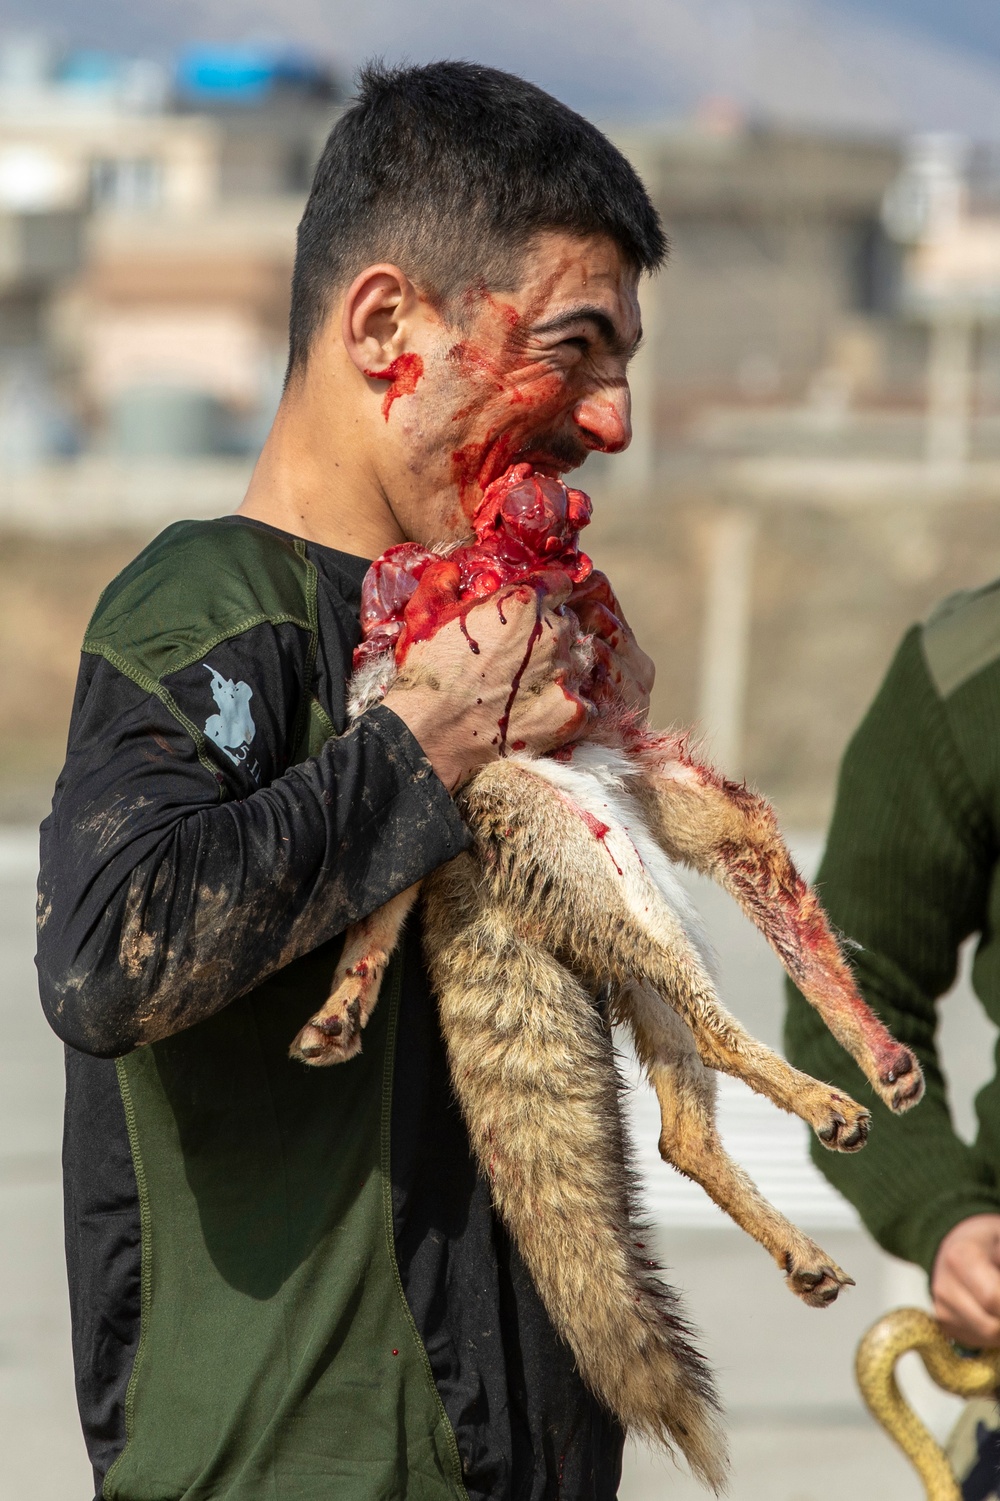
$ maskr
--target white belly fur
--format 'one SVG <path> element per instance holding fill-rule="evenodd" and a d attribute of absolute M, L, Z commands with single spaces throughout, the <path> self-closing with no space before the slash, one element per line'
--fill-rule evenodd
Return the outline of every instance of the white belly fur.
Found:
<path fill-rule="evenodd" d="M 609 856 L 621 870 L 627 900 L 644 926 L 648 922 L 646 880 L 653 886 L 712 976 L 718 966 L 700 916 L 679 880 L 674 863 L 663 852 L 646 827 L 637 801 L 631 796 L 629 783 L 641 771 L 623 752 L 599 745 L 581 744 L 574 747 L 571 761 L 515 755 L 509 759 L 519 762 L 563 794 L 573 804 L 609 829 L 603 840 Z"/>

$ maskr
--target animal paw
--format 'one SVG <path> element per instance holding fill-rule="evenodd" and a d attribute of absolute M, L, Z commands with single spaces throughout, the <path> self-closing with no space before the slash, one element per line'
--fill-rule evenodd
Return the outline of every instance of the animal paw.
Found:
<path fill-rule="evenodd" d="M 871 1125 L 871 1114 L 849 1097 L 831 1092 L 813 1122 L 817 1137 L 830 1150 L 849 1153 L 861 1150 L 866 1143 Z"/>
<path fill-rule="evenodd" d="M 360 1001 L 355 997 L 342 1006 L 338 1004 L 336 1012 L 326 1015 L 326 1006 L 303 1027 L 291 1045 L 289 1057 L 313 1066 L 325 1066 L 346 1061 L 361 1052 Z"/>
<path fill-rule="evenodd" d="M 878 1079 L 878 1091 L 884 1101 L 894 1113 L 903 1113 L 918 1103 L 924 1093 L 924 1080 L 920 1066 L 913 1054 L 901 1045 L 884 1064 Z"/>
<path fill-rule="evenodd" d="M 853 1279 L 848 1276 L 816 1246 L 812 1246 L 806 1254 L 787 1252 L 785 1258 L 786 1282 L 790 1289 L 808 1305 L 814 1307 L 825 1307 L 835 1301 L 843 1287 L 855 1285 Z"/>

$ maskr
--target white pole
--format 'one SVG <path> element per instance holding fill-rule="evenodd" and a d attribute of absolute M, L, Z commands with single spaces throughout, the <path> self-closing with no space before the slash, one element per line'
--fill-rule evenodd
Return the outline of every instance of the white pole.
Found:
<path fill-rule="evenodd" d="M 713 760 L 729 776 L 743 772 L 745 707 L 752 612 L 752 575 L 758 520 L 746 510 L 724 511 L 715 519 L 710 538 L 702 648 L 699 711 L 698 718 Z"/>
<path fill-rule="evenodd" d="M 946 314 L 937 314 L 930 325 L 927 376 L 926 459 L 929 464 L 959 468 L 969 459 L 972 388 L 972 321 Z"/>

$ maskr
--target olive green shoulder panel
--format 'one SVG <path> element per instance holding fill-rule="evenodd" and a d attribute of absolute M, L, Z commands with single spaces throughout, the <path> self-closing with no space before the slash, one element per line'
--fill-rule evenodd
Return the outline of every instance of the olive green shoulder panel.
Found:
<path fill-rule="evenodd" d="M 327 741 L 337 734 L 336 728 L 314 694 L 309 701 L 307 718 L 302 742 L 294 758 L 295 762 L 318 755 Z"/>
<path fill-rule="evenodd" d="M 263 623 L 292 623 L 316 634 L 316 571 L 306 557 L 304 543 L 250 526 L 221 521 L 183 521 L 170 526 L 112 581 L 101 597 L 87 631 L 82 650 L 105 657 L 133 677 L 154 683 L 198 660 L 219 643 Z"/>
<path fill-rule="evenodd" d="M 978 590 L 964 591 L 948 597 L 933 612 L 923 629 L 924 651 L 931 678 L 940 696 L 945 699 L 976 674 L 1000 658 L 1000 579 Z"/>

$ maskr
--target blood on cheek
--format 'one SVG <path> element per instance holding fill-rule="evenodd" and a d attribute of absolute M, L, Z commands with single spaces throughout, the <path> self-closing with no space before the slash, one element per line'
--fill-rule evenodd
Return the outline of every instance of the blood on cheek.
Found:
<path fill-rule="evenodd" d="M 453 415 L 456 422 L 478 411 L 487 423 L 485 436 L 456 448 L 451 455 L 451 470 L 463 512 L 470 518 L 489 485 L 498 479 L 522 451 L 530 450 L 539 428 L 557 417 L 566 399 L 565 375 L 539 362 L 526 361 L 522 335 L 523 320 L 516 310 L 491 298 L 485 291 L 481 295 L 493 311 L 498 353 L 466 339 L 453 344 L 447 356 L 471 391 L 478 391 L 477 399 L 467 402 Z"/>
<path fill-rule="evenodd" d="M 423 361 L 420 355 L 414 352 L 408 352 L 398 356 L 383 370 L 365 372 L 370 379 L 390 381 L 390 385 L 384 396 L 382 404 L 382 412 L 384 419 L 388 422 L 392 404 L 400 397 L 413 394 L 424 371 Z"/>
<path fill-rule="evenodd" d="M 464 514 L 471 519 L 485 492 L 514 462 L 519 452 L 531 449 L 533 440 L 546 417 L 553 418 L 557 415 L 564 393 L 562 377 L 554 375 L 528 385 L 512 385 L 503 392 L 501 413 L 491 422 L 486 438 L 466 444 L 452 451 L 450 458 L 452 475 Z"/>

